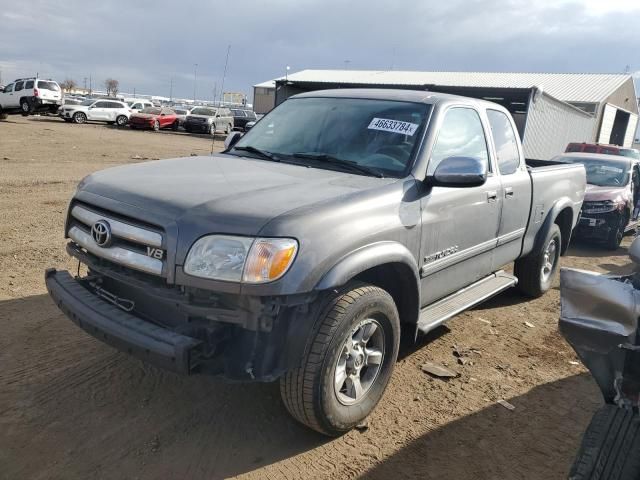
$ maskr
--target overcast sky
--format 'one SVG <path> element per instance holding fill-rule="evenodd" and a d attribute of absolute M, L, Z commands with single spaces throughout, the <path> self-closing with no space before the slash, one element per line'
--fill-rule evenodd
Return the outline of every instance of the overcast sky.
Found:
<path fill-rule="evenodd" d="M 0 0 L 0 69 L 4 84 L 20 76 L 39 74 L 60 81 L 70 77 L 82 86 L 84 77 L 92 76 L 94 88 L 102 88 L 107 76 L 120 80 L 121 91 L 169 96 L 171 78 L 174 96 L 192 97 L 194 84 L 194 66 L 197 62 L 197 97 L 211 99 L 215 83 L 220 92 L 227 46 L 232 45 L 224 90 L 245 92 L 251 96 L 253 84 L 284 75 L 287 64 L 292 72 L 310 68 L 474 71 L 623 72 L 627 66 L 640 78 L 640 0 L 445 0 L 392 1 L 366 0 L 290 0 L 217 2 L 145 0 L 92 2 L 75 0 Z"/>

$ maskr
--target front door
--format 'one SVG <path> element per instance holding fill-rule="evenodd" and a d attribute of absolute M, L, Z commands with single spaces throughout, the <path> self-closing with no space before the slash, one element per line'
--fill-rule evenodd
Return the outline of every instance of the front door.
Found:
<path fill-rule="evenodd" d="M 102 121 L 106 121 L 107 111 L 107 101 L 98 101 L 88 109 L 87 114 L 89 120 Z"/>
<path fill-rule="evenodd" d="M 493 269 L 496 270 L 518 258 L 521 252 L 522 243 L 526 228 L 531 200 L 531 179 L 521 155 L 521 146 L 517 140 L 515 126 L 509 117 L 503 111 L 488 109 L 487 114 L 494 142 L 496 162 L 501 179 L 500 196 L 503 200 L 501 219 L 498 235 L 498 245 L 495 252 Z"/>
<path fill-rule="evenodd" d="M 493 252 L 496 245 L 502 199 L 499 194 L 500 188 L 500 179 L 493 171 L 484 129 L 479 113 L 474 109 L 466 107 L 454 107 L 447 110 L 434 145 L 427 170 L 427 175 L 432 175 L 439 163 L 447 157 L 475 157 L 486 163 L 489 175 L 485 184 L 479 187 L 461 188 L 434 187 L 427 190 L 422 200 L 422 234 L 420 263 L 422 304 L 426 305 L 460 289 L 491 273 L 493 260 Z"/>

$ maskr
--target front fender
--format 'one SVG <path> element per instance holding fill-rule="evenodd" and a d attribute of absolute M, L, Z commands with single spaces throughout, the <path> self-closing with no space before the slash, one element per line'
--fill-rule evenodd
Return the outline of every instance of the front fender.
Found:
<path fill-rule="evenodd" d="M 343 285 L 359 274 L 371 268 L 391 263 L 399 263 L 407 265 L 414 274 L 414 279 L 419 290 L 419 284 L 418 267 L 414 256 L 405 246 L 399 243 L 390 241 L 382 241 L 358 249 L 342 257 L 321 279 L 316 286 L 314 290 L 324 290 L 337 287 Z"/>

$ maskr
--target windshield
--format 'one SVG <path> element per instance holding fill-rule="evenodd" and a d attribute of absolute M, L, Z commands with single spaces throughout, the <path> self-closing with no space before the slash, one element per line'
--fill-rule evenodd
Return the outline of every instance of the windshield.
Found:
<path fill-rule="evenodd" d="M 212 110 L 207 108 L 194 108 L 191 112 L 192 115 L 199 115 L 214 116 L 215 114 L 216 113 Z"/>
<path fill-rule="evenodd" d="M 159 108 L 144 108 L 139 112 L 145 114 L 160 115 L 161 111 L 161 109 Z"/>
<path fill-rule="evenodd" d="M 50 81 L 40 81 L 42 80 L 38 81 L 38 88 L 43 89 L 54 91 L 60 91 L 60 89 L 58 85 L 54 82 Z"/>
<path fill-rule="evenodd" d="M 625 149 L 621 148 L 620 151 L 620 155 L 631 158 L 635 159 L 640 160 L 640 153 L 638 150 L 634 149 Z"/>
<path fill-rule="evenodd" d="M 611 160 L 603 160 L 591 158 L 560 157 L 559 161 L 570 163 L 580 163 L 584 165 L 586 171 L 587 183 L 595 186 L 612 187 L 619 187 L 626 186 L 629 181 L 629 173 L 631 166 L 629 161 Z"/>
<path fill-rule="evenodd" d="M 176 109 L 174 110 L 176 114 L 180 115 L 184 115 L 188 113 L 186 110 Z"/>
<path fill-rule="evenodd" d="M 330 98 L 302 98 L 287 100 L 251 129 L 237 144 L 235 148 L 253 147 L 280 157 L 298 159 L 314 156 L 318 161 L 311 164 L 315 167 L 322 167 L 322 158 L 331 157 L 338 160 L 375 170 L 385 175 L 401 176 L 411 163 L 431 105 L 426 104 L 374 99 Z"/>

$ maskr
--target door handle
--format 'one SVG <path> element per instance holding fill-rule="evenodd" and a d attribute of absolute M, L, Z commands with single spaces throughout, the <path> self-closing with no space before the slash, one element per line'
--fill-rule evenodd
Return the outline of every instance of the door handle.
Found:
<path fill-rule="evenodd" d="M 504 191 L 505 191 L 505 198 L 512 197 L 514 196 L 513 188 L 511 187 L 506 187 Z"/>
<path fill-rule="evenodd" d="M 497 191 L 488 191 L 487 194 L 487 198 L 488 202 L 493 202 L 497 201 L 497 196 L 498 198 Z"/>

